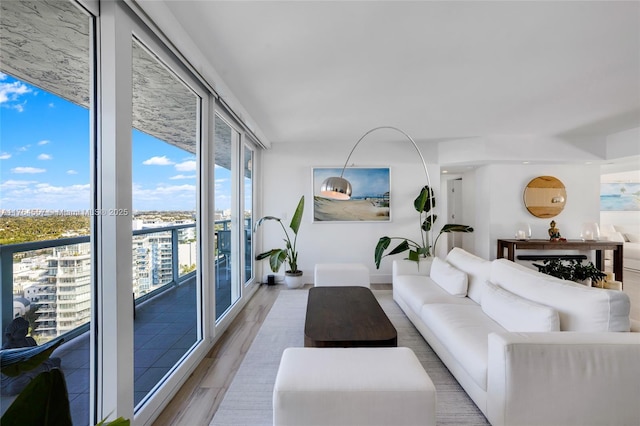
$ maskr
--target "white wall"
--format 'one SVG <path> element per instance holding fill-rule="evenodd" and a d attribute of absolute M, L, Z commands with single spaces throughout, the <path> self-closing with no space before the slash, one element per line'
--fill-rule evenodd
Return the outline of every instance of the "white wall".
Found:
<path fill-rule="evenodd" d="M 315 263 L 348 262 L 363 263 L 369 268 L 372 282 L 391 282 L 391 258 L 383 259 L 380 270 L 376 270 L 374 260 L 374 250 L 379 238 L 386 235 L 419 239 L 419 217 L 413 206 L 413 201 L 426 180 L 421 162 L 412 145 L 408 141 L 386 142 L 375 138 L 361 143 L 354 152 L 349 164 L 361 167 L 390 167 L 391 191 L 391 222 L 333 223 L 312 222 L 313 201 L 311 172 L 313 167 L 342 167 L 356 140 L 346 140 L 331 144 L 303 145 L 292 143 L 273 143 L 271 149 L 264 152 L 261 172 L 264 195 L 260 215 L 286 216 L 288 224 L 299 197 L 304 194 L 306 199 L 304 215 L 298 238 L 299 264 L 305 275 L 307 284 L 313 282 L 313 271 Z M 436 211 L 440 212 L 440 204 L 446 198 L 440 196 L 440 171 L 438 165 L 431 161 L 437 154 L 437 146 L 419 144 L 428 166 L 431 182 L 436 194 Z M 282 230 L 273 222 L 264 226 L 263 243 L 258 242 L 258 249 L 282 247 Z M 263 274 L 270 272 L 265 260 L 261 265 Z M 435 224 L 441 226 L 445 223 L 444 218 Z M 438 248 L 446 246 L 439 241 Z"/>
<path fill-rule="evenodd" d="M 342 166 L 354 142 L 349 141 L 342 144 L 303 146 L 297 144 L 274 143 L 271 149 L 264 152 L 263 175 L 264 195 L 262 216 L 266 214 L 290 218 L 299 197 L 304 194 L 306 198 L 305 211 L 298 241 L 300 267 L 307 277 L 305 282 L 312 283 L 314 263 L 337 262 L 359 262 L 369 267 L 372 282 L 390 282 L 391 270 L 391 258 L 384 258 L 380 270 L 375 269 L 373 252 L 379 237 L 386 235 L 419 239 L 417 212 L 412 207 L 413 200 L 422 184 L 424 172 L 410 143 L 363 142 L 354 153 L 349 165 L 362 166 L 389 166 L 391 170 L 391 223 L 312 223 L 311 171 L 313 167 Z M 523 202 L 523 192 L 529 181 L 538 176 L 547 175 L 554 176 L 563 182 L 567 191 L 567 202 L 564 211 L 554 218 L 564 238 L 578 239 L 584 222 L 599 222 L 600 215 L 599 204 L 600 168 L 594 165 L 497 165 L 484 166 L 462 175 L 464 197 L 463 218 L 460 222 L 475 227 L 475 233 L 464 235 L 463 248 L 485 258 L 495 259 L 498 238 L 513 238 L 518 222 L 530 223 L 533 238 L 548 238 L 549 219 L 536 218 L 527 211 Z M 440 167 L 429 160 L 436 157 L 436 148 L 425 144 L 420 146 L 428 164 L 432 185 L 436 190 L 437 209 L 438 215 L 446 211 L 446 198 L 441 194 Z M 283 232 L 273 223 L 265 228 L 263 248 L 280 247 Z M 436 223 L 438 229 L 447 222 L 442 215 Z M 441 252 L 447 244 L 438 243 L 438 256 L 445 256 Z M 264 273 L 271 273 L 264 261 L 261 266 Z"/>
<path fill-rule="evenodd" d="M 513 238 L 518 223 L 527 222 L 532 228 L 532 238 L 548 238 L 548 229 L 551 220 L 555 220 L 562 236 L 568 239 L 579 239 L 584 222 L 599 222 L 599 192 L 600 172 L 598 166 L 584 165 L 488 165 L 466 174 L 462 180 L 475 188 L 466 188 L 465 195 L 475 191 L 475 217 L 473 223 L 475 230 L 475 241 L 474 252 L 483 258 L 496 259 L 497 239 L 504 238 Z M 523 193 L 526 186 L 533 178 L 544 175 L 554 176 L 564 183 L 567 193 L 566 206 L 560 214 L 552 219 L 537 218 L 529 213 L 524 205 Z"/>

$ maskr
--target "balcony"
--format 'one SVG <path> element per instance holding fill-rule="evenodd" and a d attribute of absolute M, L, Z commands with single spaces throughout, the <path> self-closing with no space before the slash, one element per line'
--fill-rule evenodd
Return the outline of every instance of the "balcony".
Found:
<path fill-rule="evenodd" d="M 135 299 L 134 336 L 134 404 L 140 403 L 197 340 L 197 310 L 193 308 L 197 290 L 195 271 L 180 275 L 178 258 L 171 262 L 172 281 Z M 89 424 L 89 384 L 90 372 L 89 323 L 68 330 L 68 317 L 64 317 L 65 327 L 55 322 L 56 305 L 43 305 L 42 309 L 50 314 L 41 315 L 37 322 L 41 324 L 37 330 L 43 332 L 42 341 L 56 338 L 56 332 L 66 331 L 62 335 L 66 342 L 51 355 L 61 359 L 61 368 L 65 374 L 74 424 Z M 74 238 L 0 246 L 0 260 L 2 267 L 2 308 L 3 330 L 12 319 L 13 306 L 6 301 L 13 301 L 13 262 L 14 254 L 89 242 L 89 237 Z M 216 297 L 216 313 L 224 312 L 232 305 L 230 274 L 225 273 L 229 266 L 229 257 L 220 255 L 216 261 Z M 133 232 L 134 236 L 148 233 L 171 232 L 175 246 L 172 251 L 177 258 L 178 230 L 196 226 L 192 224 Z M 15 396 L 2 396 L 0 400 L 0 412 L 4 412 Z M 51 290 L 55 290 L 55 286 L 48 286 Z M 56 292 L 48 292 L 55 297 Z"/>

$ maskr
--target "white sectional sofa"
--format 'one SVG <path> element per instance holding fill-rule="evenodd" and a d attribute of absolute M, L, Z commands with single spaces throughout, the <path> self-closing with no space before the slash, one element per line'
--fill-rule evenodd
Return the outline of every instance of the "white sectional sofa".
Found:
<path fill-rule="evenodd" d="M 623 292 L 586 287 L 551 277 L 504 259 L 487 261 L 456 247 L 442 260 L 424 261 L 419 264 L 405 260 L 395 260 L 393 266 L 393 297 L 492 425 L 640 425 L 640 333 L 631 331 L 629 298 Z"/>

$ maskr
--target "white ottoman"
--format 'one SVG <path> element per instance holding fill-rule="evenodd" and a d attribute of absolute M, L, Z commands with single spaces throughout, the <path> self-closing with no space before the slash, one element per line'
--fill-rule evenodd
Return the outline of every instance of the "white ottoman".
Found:
<path fill-rule="evenodd" d="M 364 265 L 359 263 L 326 263 L 315 265 L 314 276 L 314 286 L 357 286 L 370 287 L 369 272 L 368 268 Z"/>
<path fill-rule="evenodd" d="M 401 348 L 288 348 L 284 351 L 276 378 L 273 395 L 273 422 L 275 426 L 288 425 L 296 426 L 313 425 L 436 425 L 436 399 L 435 388 L 430 378 L 411 349 Z"/>

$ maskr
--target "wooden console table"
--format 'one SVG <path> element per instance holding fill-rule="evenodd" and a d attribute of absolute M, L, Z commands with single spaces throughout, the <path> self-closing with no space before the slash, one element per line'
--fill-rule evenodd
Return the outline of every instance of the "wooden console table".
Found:
<path fill-rule="evenodd" d="M 604 272 L 604 261 L 603 250 L 613 250 L 613 270 L 616 281 L 623 282 L 623 243 L 614 241 L 588 241 L 576 240 L 554 241 L 539 239 L 522 240 L 510 239 L 498 239 L 497 259 L 505 257 L 514 262 L 516 249 L 543 250 L 596 250 L 596 267 Z M 506 248 L 508 255 L 503 254 Z"/>

